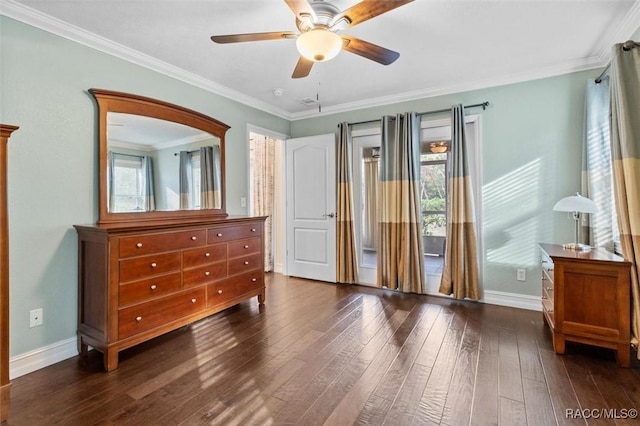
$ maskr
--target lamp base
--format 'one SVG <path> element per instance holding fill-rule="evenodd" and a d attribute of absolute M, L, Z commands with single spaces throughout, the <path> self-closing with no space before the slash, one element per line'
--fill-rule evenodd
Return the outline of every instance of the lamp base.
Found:
<path fill-rule="evenodd" d="M 589 251 L 591 250 L 591 246 L 585 244 L 577 243 L 567 243 L 562 245 L 563 249 L 577 251 Z"/>

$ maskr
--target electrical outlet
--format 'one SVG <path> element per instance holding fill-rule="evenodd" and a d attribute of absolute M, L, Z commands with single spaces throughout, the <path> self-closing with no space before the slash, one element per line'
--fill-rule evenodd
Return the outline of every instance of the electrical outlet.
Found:
<path fill-rule="evenodd" d="M 246 207 L 247 205 L 247 201 L 246 197 L 241 197 L 240 202 L 241 207 Z"/>
<path fill-rule="evenodd" d="M 524 269 L 517 269 L 517 280 L 520 281 L 525 281 L 526 279 L 526 270 Z"/>
<path fill-rule="evenodd" d="M 39 308 L 30 311 L 30 328 L 43 325 L 43 308 Z"/>

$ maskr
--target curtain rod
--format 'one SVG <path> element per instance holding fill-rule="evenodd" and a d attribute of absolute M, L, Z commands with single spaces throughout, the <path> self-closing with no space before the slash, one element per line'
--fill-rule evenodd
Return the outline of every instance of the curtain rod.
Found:
<path fill-rule="evenodd" d="M 443 109 L 423 112 L 416 114 L 419 116 L 448 112 L 450 112 L 452 108 Z M 482 107 L 484 111 L 490 104 L 489 101 L 486 101 L 481 103 L 463 106 L 466 109 L 478 107 Z M 376 119 L 374 120 L 370 120 L 357 122 L 349 123 L 349 125 L 357 125 L 361 124 L 372 123 L 380 121 L 380 119 Z"/>
<path fill-rule="evenodd" d="M 190 151 L 185 151 L 189 154 L 201 151 L 198 149 Z M 173 156 L 177 156 L 181 154 L 178 152 L 173 154 L 175 155 Z"/>
<path fill-rule="evenodd" d="M 634 48 L 636 47 L 640 47 L 640 43 L 638 43 L 632 40 L 627 40 L 629 41 L 624 42 L 622 46 L 622 50 L 625 51 L 629 51 Z M 596 84 L 600 84 L 602 80 L 602 79 L 607 73 L 610 69 L 611 63 L 610 61 L 608 64 L 601 74 L 596 78 L 595 82 Z"/>

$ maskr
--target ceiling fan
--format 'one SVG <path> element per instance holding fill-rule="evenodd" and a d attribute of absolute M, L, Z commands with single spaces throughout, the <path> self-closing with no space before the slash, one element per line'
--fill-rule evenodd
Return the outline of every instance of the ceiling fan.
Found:
<path fill-rule="evenodd" d="M 364 0 L 343 11 L 325 0 L 284 0 L 296 17 L 296 25 L 300 33 L 287 31 L 221 35 L 215 35 L 211 37 L 212 41 L 220 44 L 253 41 L 288 39 L 296 39 L 296 43 L 300 56 L 291 78 L 300 78 L 308 76 L 314 62 L 321 62 L 329 60 L 336 56 L 342 49 L 374 61 L 384 65 L 389 65 L 399 58 L 399 53 L 352 36 L 337 33 L 345 29 L 356 25 L 413 1 L 414 0 Z"/>

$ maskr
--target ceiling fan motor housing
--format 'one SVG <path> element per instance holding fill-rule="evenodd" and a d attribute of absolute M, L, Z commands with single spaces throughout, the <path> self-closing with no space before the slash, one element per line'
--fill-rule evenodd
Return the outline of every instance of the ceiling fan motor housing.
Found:
<path fill-rule="evenodd" d="M 345 17 L 340 21 L 344 20 L 344 26 L 342 23 L 334 22 L 335 17 L 340 13 L 340 10 L 335 6 L 323 0 L 315 0 L 308 2 L 316 15 L 315 21 L 312 16 L 304 17 L 304 19 L 296 18 L 296 27 L 303 33 L 315 28 L 323 28 L 335 31 L 346 28 L 348 25 L 348 21 Z"/>

